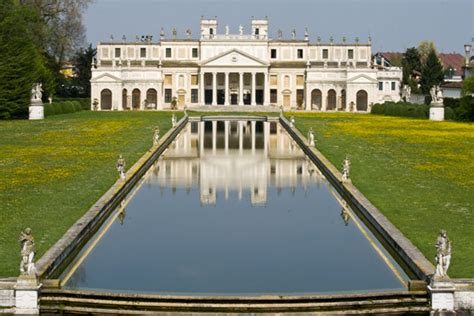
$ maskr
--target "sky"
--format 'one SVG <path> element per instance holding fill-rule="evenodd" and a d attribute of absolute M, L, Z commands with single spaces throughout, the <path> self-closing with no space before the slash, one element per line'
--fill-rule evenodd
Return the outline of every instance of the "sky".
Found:
<path fill-rule="evenodd" d="M 291 38 L 291 30 L 296 29 L 298 39 L 302 38 L 307 27 L 311 42 L 315 42 L 319 35 L 323 41 L 328 42 L 331 35 L 337 43 L 345 36 L 349 42 L 359 37 L 363 43 L 371 35 L 373 44 L 373 52 L 382 51 L 404 51 L 410 47 L 417 46 L 421 40 L 433 40 L 439 52 L 464 52 L 464 44 L 474 41 L 474 0 L 94 0 L 85 13 L 85 25 L 87 29 L 87 41 L 95 46 L 100 41 L 109 41 L 111 35 L 120 40 L 124 34 L 130 41 L 137 35 L 153 35 L 155 42 L 159 37 L 160 28 L 164 27 L 167 37 L 171 37 L 171 28 L 176 27 L 179 37 L 185 38 L 185 30 L 191 28 L 194 38 L 199 36 L 201 16 L 210 17 L 217 16 L 219 24 L 218 32 L 224 33 L 225 24 L 230 26 L 230 33 L 238 33 L 238 27 L 242 23 L 245 33 L 249 32 L 251 18 L 269 18 L 270 37 L 276 38 L 278 29 L 282 30 L 285 38 Z"/>

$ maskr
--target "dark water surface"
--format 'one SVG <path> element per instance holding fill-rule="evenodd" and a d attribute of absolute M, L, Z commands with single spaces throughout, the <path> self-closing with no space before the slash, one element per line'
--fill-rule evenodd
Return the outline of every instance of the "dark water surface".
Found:
<path fill-rule="evenodd" d="M 351 210 L 345 215 L 338 196 L 331 192 L 330 185 L 281 129 L 268 123 L 234 123 L 227 125 L 213 125 L 209 122 L 187 127 L 172 146 L 147 174 L 134 194 L 113 216 L 108 230 L 102 229 L 83 252 L 90 251 L 83 259 L 76 259 L 78 267 L 63 274 L 73 273 L 66 285 L 71 288 L 166 293 L 199 294 L 300 294 L 305 293 L 405 289 L 400 279 L 408 279 L 391 258 L 385 258 L 394 266 L 390 267 L 374 247 L 380 247 L 376 241 L 369 242 L 366 236 L 373 236 L 364 228 L 365 234 L 359 229 Z M 225 131 L 230 137 L 225 141 Z M 398 278 L 392 269 L 399 273 Z"/>

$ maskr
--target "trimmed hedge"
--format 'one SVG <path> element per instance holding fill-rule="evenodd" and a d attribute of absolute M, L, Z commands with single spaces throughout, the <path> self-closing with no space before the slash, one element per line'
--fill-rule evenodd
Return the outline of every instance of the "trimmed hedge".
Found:
<path fill-rule="evenodd" d="M 380 103 L 372 105 L 371 113 L 374 114 L 389 116 L 408 117 L 425 119 L 429 118 L 429 106 L 427 105 L 402 102 L 394 103 L 396 102 L 387 102 L 380 104 Z"/>
<path fill-rule="evenodd" d="M 45 104 L 44 107 L 44 112 L 45 116 L 49 116 L 62 114 L 78 112 L 83 110 L 83 107 L 79 101 L 65 101 L 63 102 L 57 102 L 50 104 Z"/>
<path fill-rule="evenodd" d="M 91 105 L 91 101 L 90 98 L 65 98 L 57 97 L 53 100 L 56 101 L 53 103 L 60 103 L 70 101 L 76 101 L 80 103 L 83 110 L 90 110 Z"/>

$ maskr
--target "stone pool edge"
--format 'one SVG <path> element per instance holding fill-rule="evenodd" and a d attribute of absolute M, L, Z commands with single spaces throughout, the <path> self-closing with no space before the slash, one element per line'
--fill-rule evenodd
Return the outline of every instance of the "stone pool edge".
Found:
<path fill-rule="evenodd" d="M 168 146 L 175 138 L 188 122 L 188 116 L 186 115 L 160 139 L 158 144 L 149 150 L 126 172 L 126 181 L 118 179 L 105 194 L 101 196 L 97 202 L 77 221 L 69 228 L 66 232 L 36 263 L 37 274 L 39 278 L 48 278 L 62 265 L 63 261 L 68 259 L 75 250 L 76 247 L 87 241 L 89 234 L 97 228 L 97 225 L 104 221 L 115 206 L 134 186 L 140 179 L 149 167 L 156 159 Z"/>

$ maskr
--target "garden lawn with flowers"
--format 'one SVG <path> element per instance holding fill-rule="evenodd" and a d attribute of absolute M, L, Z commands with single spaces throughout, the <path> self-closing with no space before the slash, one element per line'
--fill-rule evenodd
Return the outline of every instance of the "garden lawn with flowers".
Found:
<path fill-rule="evenodd" d="M 119 154 L 123 154 L 129 169 L 151 146 L 154 127 L 159 126 L 162 136 L 171 126 L 171 112 L 91 112 L 87 111 L 49 117 L 42 121 L 0 121 L 0 261 L 0 277 L 11 277 L 19 275 L 20 254 L 19 235 L 21 231 L 30 226 L 36 239 L 37 259 L 60 238 L 111 186 L 119 178 L 115 165 Z"/>
<path fill-rule="evenodd" d="M 287 113 L 287 118 L 294 114 L 297 127 L 305 136 L 311 126 L 315 130 L 316 147 L 340 170 L 346 154 L 350 156 L 351 166 L 350 176 L 354 185 L 407 237 L 415 244 L 431 262 L 435 262 L 435 242 L 440 229 L 446 229 L 452 244 L 452 256 L 451 267 L 448 273 L 451 277 L 464 278 L 474 278 L 474 125 L 466 123 L 444 122 L 360 114 L 336 113 Z"/>

